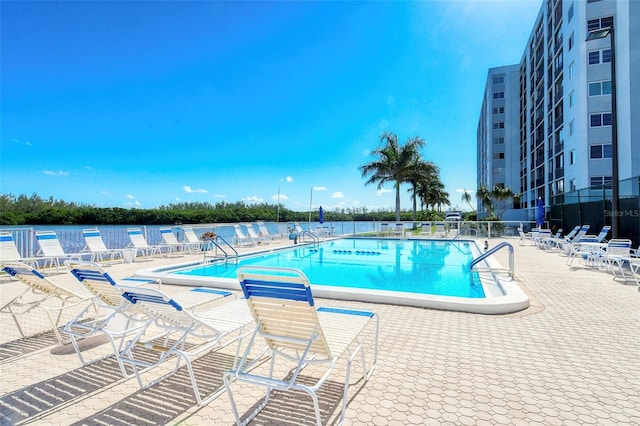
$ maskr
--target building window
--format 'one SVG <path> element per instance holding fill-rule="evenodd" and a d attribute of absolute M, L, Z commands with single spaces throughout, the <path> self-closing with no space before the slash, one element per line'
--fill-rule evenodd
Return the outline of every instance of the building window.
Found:
<path fill-rule="evenodd" d="M 504 168 L 502 167 L 495 167 L 493 168 L 492 169 L 493 175 L 500 175 L 504 174 Z"/>
<path fill-rule="evenodd" d="M 613 26 L 613 16 L 608 16 L 610 17 L 605 17 L 588 20 L 587 25 L 587 31 L 589 32 L 597 30 L 604 28 L 609 28 Z"/>
<path fill-rule="evenodd" d="M 504 97 L 504 92 L 502 91 L 500 92 L 494 92 L 493 95 L 493 99 L 503 99 Z"/>
<path fill-rule="evenodd" d="M 571 150 L 569 154 L 569 162 L 571 165 L 575 163 L 575 150 Z"/>
<path fill-rule="evenodd" d="M 612 113 L 596 113 L 594 114 L 590 114 L 590 127 L 596 127 L 611 126 L 612 122 Z"/>
<path fill-rule="evenodd" d="M 494 76 L 492 80 L 493 82 L 493 84 L 504 84 L 504 76 Z"/>
<path fill-rule="evenodd" d="M 573 49 L 572 48 L 574 44 L 574 34 L 572 33 L 569 38 L 568 41 L 568 49 L 569 51 Z"/>
<path fill-rule="evenodd" d="M 504 144 L 505 137 L 496 137 L 493 139 L 493 143 L 496 144 Z"/>
<path fill-rule="evenodd" d="M 505 154 L 503 153 L 495 153 L 494 152 L 493 157 L 494 160 L 503 159 L 505 158 Z"/>
<path fill-rule="evenodd" d="M 611 94 L 611 80 L 606 80 L 604 81 L 589 83 L 589 96 L 595 96 L 606 95 Z"/>
<path fill-rule="evenodd" d="M 611 63 L 611 49 L 601 49 L 599 50 L 593 50 L 588 52 L 588 64 L 593 65 L 603 63 Z"/>
<path fill-rule="evenodd" d="M 574 91 L 572 91 L 569 95 L 569 106 L 570 108 L 573 107 L 575 101 L 574 96 Z"/>
<path fill-rule="evenodd" d="M 504 129 L 504 122 L 495 122 L 497 123 L 493 123 L 493 129 Z"/>
<path fill-rule="evenodd" d="M 575 120 L 572 120 L 569 124 L 569 136 L 572 136 L 574 134 L 575 130 Z"/>
<path fill-rule="evenodd" d="M 574 13 L 574 6 L 575 5 L 571 4 L 568 10 L 568 13 L 567 22 L 570 22 L 572 20 Z"/>
<path fill-rule="evenodd" d="M 590 145 L 590 159 L 596 159 L 611 158 L 612 154 L 612 144 L 600 144 L 598 145 Z"/>
<path fill-rule="evenodd" d="M 575 69 L 574 62 L 573 62 L 569 65 L 568 70 L 568 75 L 569 79 L 572 79 L 574 77 L 575 73 Z"/>
<path fill-rule="evenodd" d="M 611 188 L 612 186 L 612 180 L 611 176 L 591 176 L 590 179 L 590 187 L 593 188 L 599 189 L 606 188 Z"/>
<path fill-rule="evenodd" d="M 497 107 L 493 108 L 493 114 L 503 114 L 504 112 L 504 107 Z"/>
<path fill-rule="evenodd" d="M 569 191 L 574 192 L 572 191 L 576 191 L 576 188 L 575 179 L 571 179 L 569 182 Z"/>

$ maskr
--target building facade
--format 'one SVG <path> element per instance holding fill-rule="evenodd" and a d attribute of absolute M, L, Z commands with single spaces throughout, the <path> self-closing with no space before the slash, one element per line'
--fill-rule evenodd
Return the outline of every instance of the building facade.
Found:
<path fill-rule="evenodd" d="M 620 197 L 638 197 L 640 169 L 640 2 L 627 0 L 548 0 L 543 2 L 517 70 L 518 89 L 505 91 L 504 105 L 517 105 L 518 137 L 513 137 L 513 129 L 509 129 L 505 138 L 504 178 L 489 171 L 486 164 L 491 164 L 487 138 L 496 121 L 486 123 L 493 106 L 488 103 L 489 92 L 496 92 L 490 76 L 497 70 L 506 69 L 512 70 L 514 66 L 490 69 L 478 128 L 478 183 L 488 185 L 502 181 L 520 196 L 520 208 L 524 210 L 528 219 L 535 219 L 536 201 L 540 196 L 549 212 L 556 206 L 574 202 L 582 196 L 582 201 L 592 198 L 611 199 L 613 177 L 612 159 L 617 144 Z M 612 109 L 612 98 L 615 93 L 616 109 Z M 611 31 L 594 33 L 603 29 L 614 30 L 615 39 Z M 617 137 L 614 144 L 614 129 Z"/>
<path fill-rule="evenodd" d="M 519 136 L 519 65 L 510 65 L 490 69 L 488 72 L 477 131 L 478 183 L 491 190 L 496 186 L 503 188 L 511 188 L 514 193 L 519 193 L 517 140 Z M 477 210 L 480 217 L 487 217 L 490 213 L 485 210 L 480 202 Z"/>

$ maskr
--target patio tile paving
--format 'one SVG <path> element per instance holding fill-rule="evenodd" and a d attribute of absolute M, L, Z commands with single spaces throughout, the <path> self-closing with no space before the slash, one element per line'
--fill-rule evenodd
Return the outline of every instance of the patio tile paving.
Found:
<path fill-rule="evenodd" d="M 376 310 L 381 319 L 379 363 L 370 381 L 363 384 L 354 373 L 345 423 L 357 425 L 456 424 L 468 425 L 497 424 L 640 424 L 640 294 L 635 286 L 613 281 L 611 275 L 574 262 L 574 269 L 565 265 L 565 257 L 510 240 L 515 250 L 516 280 L 531 299 L 530 309 L 508 315 L 483 315 L 441 311 L 402 306 L 328 300 L 319 303 Z M 81 368 L 75 354 L 61 349 L 47 332 L 22 339 L 9 316 L 0 316 L 0 424 L 214 424 L 233 425 L 234 419 L 226 393 L 202 408 L 196 405 L 184 371 L 146 390 L 139 390 L 134 380 L 123 380 L 112 357 Z M 313 416 L 305 412 L 310 405 L 279 393 L 270 405 L 251 424 L 313 424 Z M 320 395 L 322 411 L 328 424 L 334 424 L 339 414 L 340 380 L 346 363 L 340 363 Z M 107 270 L 116 277 L 125 277 L 142 268 L 199 258 L 195 256 L 109 266 Z M 241 414 L 247 413 L 262 394 L 262 389 L 234 385 Z M 0 301 L 8 300 L 20 287 L 3 277 L 0 281 Z M 211 354 L 196 366 L 197 374 L 219 374 Z M 27 332 L 38 333 L 45 317 L 34 310 Z M 507 264 L 506 250 L 495 255 L 503 265 Z M 74 279 L 68 274 L 52 275 L 55 280 Z M 90 350 L 91 355 L 104 353 L 105 345 Z M 183 287 L 165 286 L 167 293 L 179 292 Z M 491 247 L 502 240 L 490 240 Z"/>

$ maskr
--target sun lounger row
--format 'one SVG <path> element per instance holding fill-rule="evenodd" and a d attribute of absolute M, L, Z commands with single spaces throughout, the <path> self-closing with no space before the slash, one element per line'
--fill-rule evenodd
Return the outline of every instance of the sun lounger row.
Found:
<path fill-rule="evenodd" d="M 557 251 L 567 258 L 566 264 L 572 268 L 576 260 L 588 267 L 603 269 L 611 273 L 614 279 L 618 279 L 625 282 L 631 281 L 640 287 L 640 247 L 633 249 L 631 239 L 617 239 L 605 240 L 611 228 L 605 225 L 597 235 L 588 235 L 590 225 L 582 225 L 574 228 L 570 233 L 563 237 L 561 229 L 553 236 L 550 230 L 537 229 L 526 235 L 520 229 L 520 240 L 522 245 L 527 241 L 546 251 Z"/>
<path fill-rule="evenodd" d="M 24 263 L 8 263 L 2 269 L 25 285 L 25 292 L 0 308 L 0 313 L 10 314 L 21 332 L 20 317 L 40 307 L 46 311 L 59 342 L 63 341 L 63 335 L 70 339 L 82 365 L 89 365 L 97 360 L 86 360 L 80 348 L 82 340 L 99 335 L 106 335 L 123 376 L 136 379 L 140 387 L 144 389 L 176 373 L 183 362 L 187 369 L 195 398 L 199 405 L 206 404 L 226 390 L 238 424 L 247 424 L 268 403 L 271 390 L 306 392 L 312 400 L 317 424 L 323 423 L 316 391 L 329 377 L 339 359 L 347 357 L 347 363 L 339 422 L 344 419 L 348 398 L 351 364 L 356 359 L 362 363 L 362 377 L 368 381 L 377 363 L 379 319 L 375 312 L 345 308 L 316 307 L 308 280 L 300 271 L 292 269 L 243 267 L 237 271 L 242 297 L 237 299 L 234 292 L 209 288 L 197 288 L 172 295 L 165 294 L 160 283 L 148 280 L 113 279 L 98 263 L 70 261 L 68 265 L 71 273 L 77 280 L 78 287 L 72 288 L 58 284 Z M 210 374 L 217 374 L 219 386 L 211 388 L 212 377 L 196 377 L 193 361 L 201 356 L 227 347 L 231 348 L 233 360 L 217 373 L 211 368 L 206 369 Z M 245 383 L 266 387 L 266 394 L 258 409 L 241 414 L 234 399 L 234 388 Z M 316 382 L 310 386 L 307 376 L 300 380 L 300 373 L 309 363 L 323 368 Z M 63 310 L 71 310 L 77 314 L 58 332 L 60 315 Z M 154 371 L 169 360 L 176 361 L 172 370 L 158 378 Z M 274 366 L 282 363 L 291 374 L 284 378 L 276 377 L 273 371 L 285 371 Z M 26 305 L 24 295 L 31 292 Z"/>
<path fill-rule="evenodd" d="M 195 241 L 191 240 L 179 242 L 170 227 L 164 227 L 159 229 L 163 240 L 162 244 L 156 245 L 149 245 L 141 228 L 127 228 L 127 234 L 130 241 L 129 245 L 123 249 L 111 249 L 107 247 L 98 228 L 86 229 L 82 231 L 85 243 L 84 248 L 78 253 L 66 253 L 56 233 L 52 231 L 37 231 L 34 236 L 39 248 L 34 257 L 25 258 L 21 256 L 12 234 L 8 232 L 0 232 L 0 263 L 19 261 L 43 270 L 55 270 L 59 272 L 65 261 L 73 260 L 78 261 L 87 259 L 93 262 L 105 263 L 131 261 L 135 258 L 152 258 L 159 256 L 179 255 L 185 253 L 200 250 L 202 245 L 193 232 L 187 234 L 187 227 L 184 227 L 186 236 L 194 235 Z"/>

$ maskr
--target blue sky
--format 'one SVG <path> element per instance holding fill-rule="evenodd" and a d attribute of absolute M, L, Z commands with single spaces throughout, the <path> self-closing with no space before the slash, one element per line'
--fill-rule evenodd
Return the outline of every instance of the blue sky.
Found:
<path fill-rule="evenodd" d="M 542 0 L 393 2 L 148 2 L 122 1 L 0 2 L 1 36 L 1 150 L 0 193 L 33 195 L 108 207 L 115 206 L 149 208 L 180 202 L 277 202 L 300 212 L 322 205 L 326 210 L 341 208 L 394 209 L 393 187 L 378 191 L 376 185 L 365 186 L 358 167 L 372 159 L 369 153 L 378 146 L 381 131 L 395 132 L 401 141 L 417 135 L 426 140 L 423 157 L 437 164 L 453 205 L 466 209 L 459 190 L 476 188 L 476 128 L 488 68 L 519 62 Z M 404 185 L 402 208 L 412 207 Z"/>

